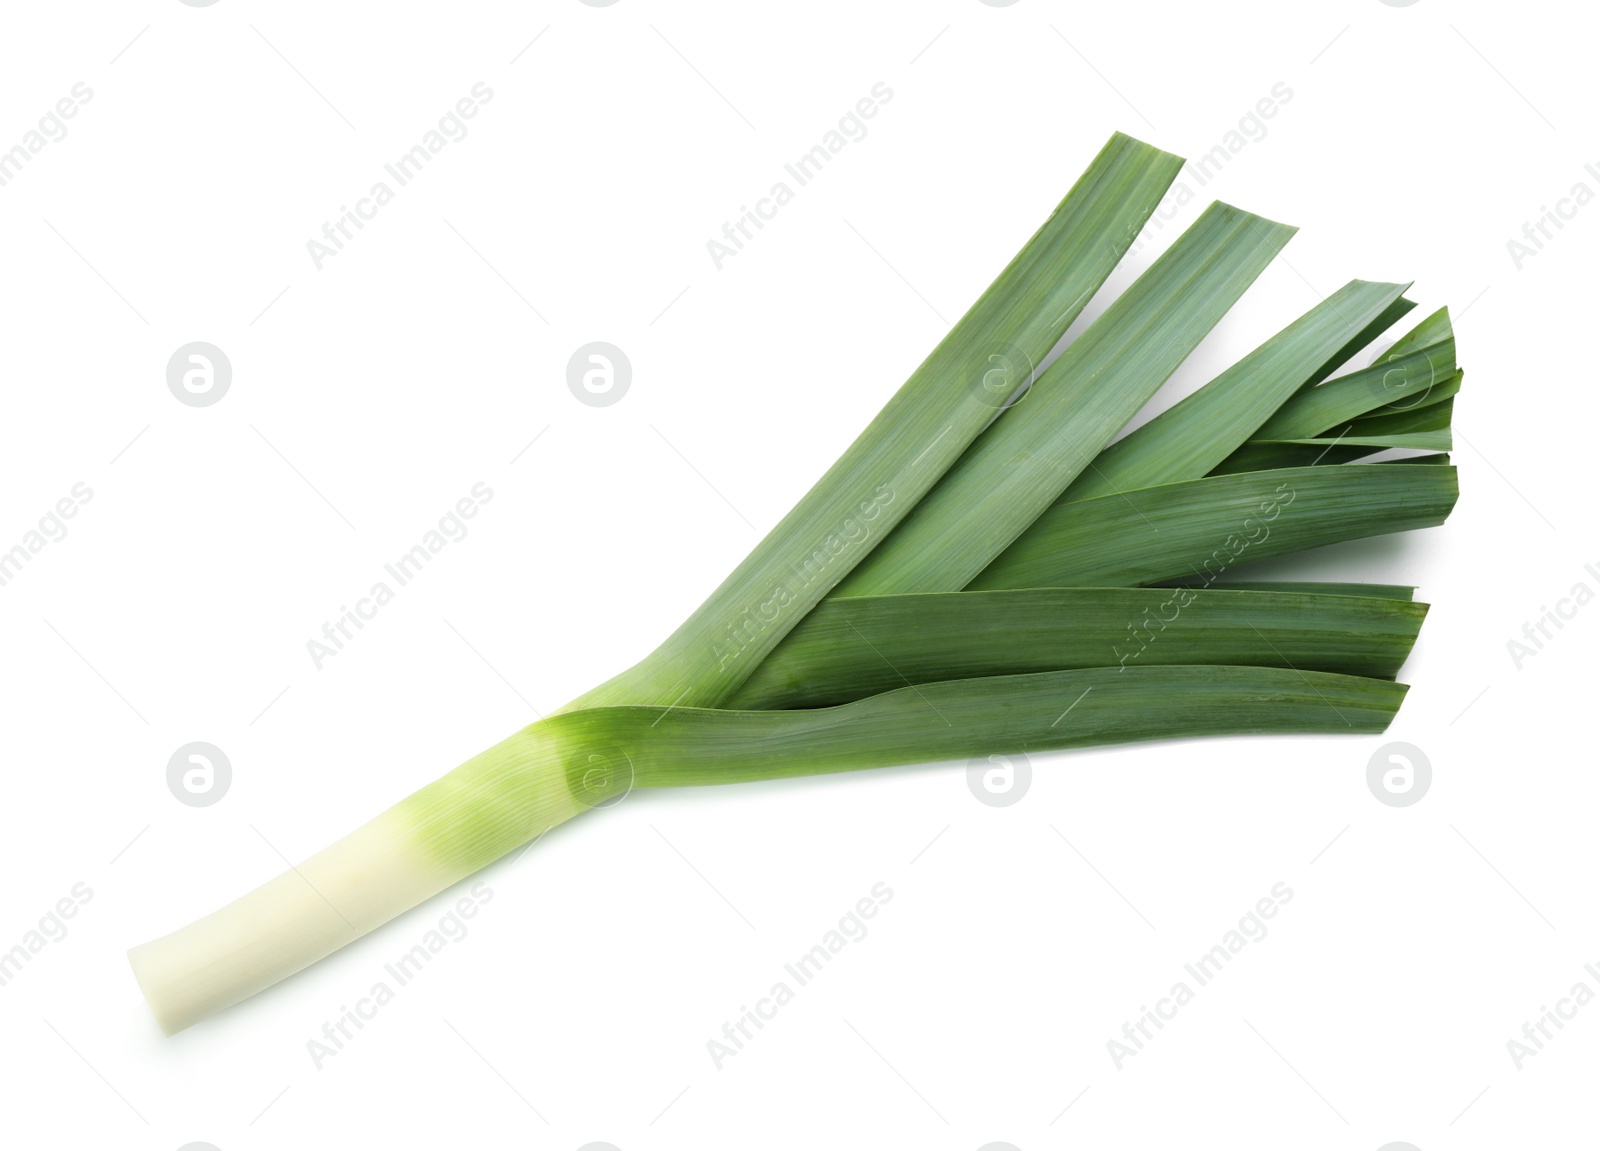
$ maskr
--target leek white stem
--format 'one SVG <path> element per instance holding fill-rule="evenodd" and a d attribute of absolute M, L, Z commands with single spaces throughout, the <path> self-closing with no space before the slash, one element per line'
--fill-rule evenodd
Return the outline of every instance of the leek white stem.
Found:
<path fill-rule="evenodd" d="M 173 1034 L 305 968 L 481 868 L 492 859 L 592 806 L 583 800 L 584 780 L 570 778 L 557 742 L 534 726 L 519 732 L 416 793 L 302 863 L 215 912 L 172 933 L 132 949 L 128 955 L 140 987 L 165 1034 Z"/>

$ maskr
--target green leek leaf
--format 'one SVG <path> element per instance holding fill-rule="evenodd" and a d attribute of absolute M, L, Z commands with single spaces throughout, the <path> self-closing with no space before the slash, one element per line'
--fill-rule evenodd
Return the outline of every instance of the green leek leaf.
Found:
<path fill-rule="evenodd" d="M 1213 579 L 1242 564 L 1336 542 L 1442 523 L 1458 497 L 1455 469 L 1350 464 L 1336 467 L 1305 467 L 1210 477 L 1054 506 L 970 585 L 975 589 L 1032 587 L 1137 585 L 1192 575 Z"/>
<path fill-rule="evenodd" d="M 919 501 L 990 421 L 995 410 L 982 382 L 1001 353 L 1035 364 L 1041 361 L 1111 272 L 1181 167 L 1181 159 L 1117 133 L 1041 228 L 834 465 L 693 614 L 647 659 L 582 696 L 569 707 L 621 702 L 716 705 L 738 687 L 769 650 Z"/>
<path fill-rule="evenodd" d="M 1148 400 L 1293 235 L 1293 229 L 1216 202 L 1054 362 L 1021 402 L 1004 411 L 902 523 L 839 585 L 839 596 L 957 590 L 978 573 L 1036 518 Z"/>
<path fill-rule="evenodd" d="M 1247 665 L 1296 668 L 1392 678 L 1406 659 L 1426 613 L 1426 605 L 1379 597 L 1309 594 L 1305 591 L 1205 590 L 1162 588 L 1048 588 L 843 598 L 824 601 L 757 670 L 728 703 L 729 708 L 808 708 L 838 704 L 904 686 L 942 680 L 1099 666 L 1130 667 L 1175 664 Z"/>
<path fill-rule="evenodd" d="M 1350 282 L 1204 386 L 1109 447 L 1062 494 L 1058 502 L 1067 502 L 1204 476 L 1257 431 L 1283 403 L 1315 379 L 1335 355 L 1345 354 L 1351 338 L 1363 338 L 1374 323 L 1388 316 L 1407 285 Z"/>

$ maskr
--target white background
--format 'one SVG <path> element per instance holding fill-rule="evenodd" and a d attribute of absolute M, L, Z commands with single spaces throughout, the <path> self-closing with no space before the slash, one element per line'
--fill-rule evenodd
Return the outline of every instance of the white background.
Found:
<path fill-rule="evenodd" d="M 1600 1006 L 1589 1006 L 1519 1071 L 1505 1045 L 1599 961 L 1591 663 L 1600 607 L 1588 607 L 1519 671 L 1505 645 L 1600 562 L 1591 522 L 1593 264 L 1600 207 L 1586 207 L 1518 270 L 1506 243 L 1581 180 L 1597 191 L 1591 26 L 1574 6 L 1471 3 L 979 3 L 487 3 L 464 6 L 126 2 L 8 6 L 0 33 L 0 146 L 10 147 L 80 81 L 93 97 L 0 193 L 6 407 L 0 426 L 0 545 L 11 547 L 80 482 L 94 497 L 0 594 L 8 747 L 0 833 L 0 951 L 12 946 L 79 882 L 94 893 L 60 938 L 0 989 L 5 1145 L 150 1148 L 541 1147 L 698 1148 L 1216 1145 L 1321 1148 L 1577 1146 L 1600 1053 Z M 1279 564 L 1294 575 L 1416 583 L 1434 611 L 1403 678 L 1415 686 L 1387 737 L 1229 739 L 1035 757 L 1032 790 L 1009 809 L 978 804 L 957 764 L 626 799 L 484 873 L 494 897 L 459 939 L 319 1070 L 306 1046 L 449 910 L 437 899 L 272 991 L 169 1040 L 158 1035 L 123 955 L 264 881 L 476 751 L 637 659 L 670 630 L 823 471 L 1039 223 L 1114 128 L 1192 157 L 1216 145 L 1280 81 L 1293 97 L 1170 228 L 1117 272 L 1118 290 L 1214 195 L 1304 229 L 1155 404 L 1162 407 L 1350 278 L 1416 280 L 1417 313 L 1451 305 L 1468 374 L 1456 413 L 1462 501 L 1445 527 Z M 305 643 L 481 480 L 495 495 L 459 540 L 320 671 Z M 1121 1071 L 1105 1045 L 1279 881 L 1295 896 L 1256 942 Z M 879 881 L 895 895 L 858 940 L 719 1071 L 705 1045 Z M 894 95 L 859 138 L 720 271 L 705 244 L 881 81 Z M 494 97 L 430 166 L 319 272 L 305 246 L 481 80 Z M 1388 739 L 1415 743 L 1433 762 L 1433 789 L 1411 808 L 1383 807 L 1366 788 L 1367 759 Z M 213 407 L 184 407 L 165 386 L 167 357 L 193 339 L 218 344 L 233 363 L 232 389 Z M 622 403 L 591 409 L 567 391 L 567 357 L 591 339 L 623 347 L 635 374 Z M 187 808 L 166 790 L 167 757 L 194 739 L 224 748 L 235 779 L 216 806 Z"/>

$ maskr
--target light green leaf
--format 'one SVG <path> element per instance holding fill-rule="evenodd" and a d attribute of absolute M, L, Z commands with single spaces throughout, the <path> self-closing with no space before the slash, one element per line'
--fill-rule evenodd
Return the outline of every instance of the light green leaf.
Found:
<path fill-rule="evenodd" d="M 1122 491 L 1202 477 L 1240 446 L 1292 396 L 1317 378 L 1335 356 L 1348 357 L 1352 340 L 1366 337 L 1378 321 L 1389 318 L 1406 285 L 1351 281 L 1207 384 L 1109 447 L 1062 494 L 1058 502 L 1092 498 Z"/>
<path fill-rule="evenodd" d="M 693 614 L 646 660 L 579 698 L 569 708 L 619 702 L 714 705 L 730 695 L 768 652 L 933 486 L 995 414 L 982 383 L 996 353 L 1005 350 L 1035 364 L 1041 361 L 1116 265 L 1181 167 L 1181 159 L 1120 134 L 1116 134 L 1042 227 L 834 465 Z"/>
<path fill-rule="evenodd" d="M 906 518 L 839 587 L 844 596 L 959 589 L 1016 538 L 1138 411 L 1293 235 L 1293 229 L 1219 203 L 1213 205 L 1053 363 L 1022 401 L 1004 412 Z"/>

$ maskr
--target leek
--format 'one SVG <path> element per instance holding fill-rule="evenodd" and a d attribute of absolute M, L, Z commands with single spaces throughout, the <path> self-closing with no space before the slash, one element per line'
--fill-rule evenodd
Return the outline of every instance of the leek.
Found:
<path fill-rule="evenodd" d="M 563 822 L 637 788 L 719 784 L 991 754 L 1224 734 L 1384 731 L 1407 691 L 1396 679 L 1428 610 L 1405 585 L 1218 583 L 1241 564 L 1335 541 L 1441 523 L 1456 501 L 1456 474 L 1443 456 L 1418 456 L 1404 467 L 1347 463 L 1385 448 L 1445 449 L 1460 374 L 1447 314 L 1433 313 L 1370 367 L 1333 374 L 1410 308 L 1402 285 L 1352 282 L 1190 397 L 1120 441 L 1115 437 L 1284 246 L 1294 229 L 1215 204 L 1042 372 L 1036 371 L 1145 225 L 1183 161 L 1123 135 L 1114 136 L 1039 230 L 823 478 L 680 627 L 645 660 L 456 768 L 309 860 L 209 916 L 129 952 L 136 979 L 163 1029 L 174 1032 L 287 977 Z"/>

